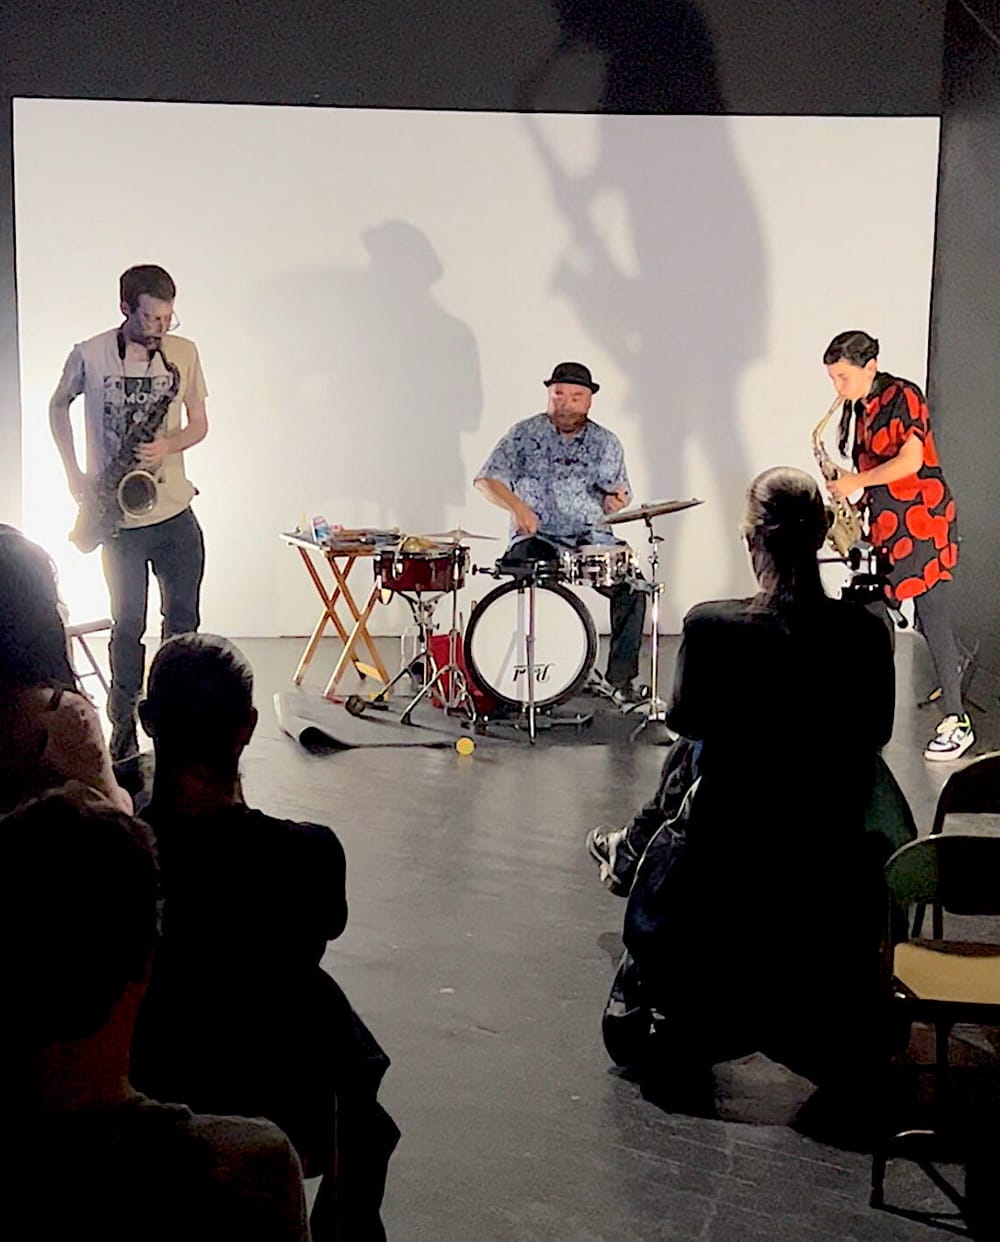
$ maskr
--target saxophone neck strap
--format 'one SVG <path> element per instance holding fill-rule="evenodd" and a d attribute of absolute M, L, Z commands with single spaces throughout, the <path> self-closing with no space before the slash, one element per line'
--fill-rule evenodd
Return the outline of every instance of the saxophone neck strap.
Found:
<path fill-rule="evenodd" d="M 120 361 L 124 364 L 127 348 L 127 342 L 123 328 L 119 328 L 117 332 L 117 352 Z M 162 346 L 159 345 L 147 350 L 147 372 L 149 367 L 158 353 L 163 357 L 164 364 L 166 365 L 166 359 L 162 352 Z"/>

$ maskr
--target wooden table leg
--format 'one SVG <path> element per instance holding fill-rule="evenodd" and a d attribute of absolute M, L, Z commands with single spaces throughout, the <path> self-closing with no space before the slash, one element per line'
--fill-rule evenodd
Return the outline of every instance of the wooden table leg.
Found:
<path fill-rule="evenodd" d="M 353 648 L 359 637 L 364 637 L 375 662 L 381 679 L 386 684 L 389 680 L 389 676 L 367 631 L 367 622 L 379 598 L 380 589 L 377 581 L 372 589 L 363 612 L 355 612 L 355 624 L 340 656 L 324 692 L 324 697 L 331 697 L 346 668 L 349 659 L 357 665 L 357 659 L 353 654 Z"/>
<path fill-rule="evenodd" d="M 357 670 L 359 662 L 353 651 L 359 637 L 363 640 L 372 658 L 372 662 L 380 679 L 386 684 L 389 680 L 389 675 L 382 659 L 367 628 L 367 622 L 380 594 L 380 583 L 376 580 L 370 593 L 363 614 L 359 609 L 347 583 L 347 576 L 350 571 L 350 564 L 343 570 L 331 559 L 331 567 L 339 588 L 355 622 L 350 638 L 345 641 L 345 650 L 338 662 L 338 669 L 344 659 L 349 658 Z"/>
<path fill-rule="evenodd" d="M 293 684 L 300 685 L 327 625 L 332 621 L 342 642 L 347 643 L 348 633 L 336 613 L 336 604 L 341 593 L 341 586 L 337 585 L 332 595 L 328 595 L 322 580 L 311 558 L 301 546 L 298 550 L 318 594 L 323 602 L 324 610 L 316 624 L 300 660 L 293 678 Z M 355 558 L 351 557 L 346 571 L 349 572 Z"/>

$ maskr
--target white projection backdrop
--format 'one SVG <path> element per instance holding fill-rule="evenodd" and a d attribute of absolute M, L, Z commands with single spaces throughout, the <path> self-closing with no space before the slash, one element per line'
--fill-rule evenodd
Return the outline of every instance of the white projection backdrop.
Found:
<path fill-rule="evenodd" d="M 507 522 L 471 488 L 476 469 L 508 425 L 544 407 L 542 380 L 560 359 L 587 362 L 602 387 L 591 413 L 622 437 L 637 500 L 699 496 L 703 506 L 662 520 L 665 632 L 698 600 L 748 591 L 749 578 L 736 531 L 744 486 L 756 471 L 779 462 L 812 468 L 808 434 L 833 397 L 820 355 L 835 332 L 859 326 L 881 337 L 883 366 L 921 381 L 925 375 L 938 131 L 935 119 L 535 116 L 20 99 L 15 102 L 16 235 L 23 414 L 25 530 L 52 551 L 75 619 L 107 612 L 99 556 L 83 557 L 65 541 L 74 513 L 47 426 L 47 402 L 72 343 L 117 324 L 117 275 L 135 262 L 162 263 L 176 278 L 181 331 L 199 345 L 208 384 L 209 438 L 186 456 L 208 547 L 203 626 L 235 637 L 309 633 L 319 605 L 295 553 L 277 539 L 305 513 L 347 526 L 397 525 L 413 534 L 463 526 L 502 537 Z M 398 633 L 407 616 L 398 601 L 376 612 L 375 630 Z M 479 577 L 464 591 L 464 609 L 493 583 Z M 477 543 L 475 560 L 491 563 L 502 543 Z M 607 604 L 590 591 L 587 600 L 605 625 Z M 644 556 L 643 530 L 624 528 Z"/>

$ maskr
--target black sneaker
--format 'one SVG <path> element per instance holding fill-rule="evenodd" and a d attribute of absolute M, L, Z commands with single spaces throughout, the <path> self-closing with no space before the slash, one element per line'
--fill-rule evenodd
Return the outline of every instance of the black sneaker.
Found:
<path fill-rule="evenodd" d="M 123 762 L 140 754 L 135 723 L 131 721 L 122 724 L 114 724 L 109 747 L 113 763 Z"/>
<path fill-rule="evenodd" d="M 650 690 L 648 686 L 642 685 L 636 686 L 631 683 L 614 686 L 613 698 L 616 704 L 627 707 L 638 705 L 648 700 L 650 696 Z"/>
<path fill-rule="evenodd" d="M 615 829 L 605 825 L 600 825 L 591 831 L 586 838 L 586 846 L 590 854 L 600 866 L 600 880 L 616 896 L 627 897 L 632 885 L 637 859 L 629 848 L 627 842 L 627 832 L 625 828 Z"/>

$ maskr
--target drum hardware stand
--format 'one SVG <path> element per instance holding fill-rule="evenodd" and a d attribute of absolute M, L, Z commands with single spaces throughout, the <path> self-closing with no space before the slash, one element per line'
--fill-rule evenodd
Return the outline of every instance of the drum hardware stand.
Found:
<path fill-rule="evenodd" d="M 433 622 L 433 614 L 438 602 L 438 598 L 424 599 L 418 591 L 415 599 L 404 593 L 398 592 L 410 607 L 413 620 L 418 632 L 418 649 L 411 659 L 403 666 L 373 699 L 366 701 L 375 706 L 387 705 L 389 695 L 393 687 L 408 675 L 412 677 L 419 665 L 421 669 L 421 688 L 426 685 L 430 677 L 438 670 L 430 646 L 430 637 L 436 628 Z"/>
<path fill-rule="evenodd" d="M 527 713 L 529 741 L 534 745 L 536 738 L 535 686 L 535 665 L 534 660 L 535 644 L 536 575 L 533 571 L 527 579 L 528 607 L 528 625 L 525 637 L 525 658 L 528 694 Z M 523 594 L 525 583 L 522 581 L 520 594 Z"/>
<path fill-rule="evenodd" d="M 525 562 L 525 570 L 517 575 L 518 583 L 518 595 L 523 597 L 526 590 L 528 598 L 528 624 L 524 639 L 525 655 L 525 666 L 527 681 L 527 716 L 529 741 L 534 744 L 536 740 L 537 730 L 537 722 L 535 700 L 535 632 L 536 586 L 537 575 L 535 566 L 529 562 Z"/>
<path fill-rule="evenodd" d="M 536 588 L 538 579 L 537 566 L 528 560 L 505 571 L 500 569 L 501 561 L 497 561 L 493 567 L 473 566 L 472 573 L 488 574 L 496 579 L 506 572 L 518 582 L 518 596 L 528 594 L 528 623 L 524 638 L 526 675 L 528 680 L 528 693 L 527 702 L 521 709 L 520 718 L 509 721 L 494 718 L 490 724 L 508 724 L 517 731 L 522 728 L 521 720 L 526 718 L 529 741 L 535 743 L 538 731 L 561 726 L 574 726 L 578 729 L 592 722 L 593 716 L 589 713 L 577 713 L 570 717 L 559 717 L 550 715 L 538 709 L 535 702 L 535 638 Z"/>
<path fill-rule="evenodd" d="M 518 595 L 523 597 L 526 588 L 528 593 L 528 625 L 525 637 L 525 662 L 528 690 L 527 714 L 529 739 L 533 745 L 536 739 L 537 725 L 535 702 L 535 666 L 534 662 L 535 642 L 536 568 L 532 562 L 524 561 L 522 566 L 512 567 L 510 575 L 518 581 Z M 473 566 L 473 573 L 485 573 L 495 577 L 501 576 L 500 563 L 499 559 L 493 568 Z"/>
<path fill-rule="evenodd" d="M 574 727 L 578 732 L 593 723 L 593 713 L 576 713 L 568 717 L 549 715 L 547 709 L 539 709 L 536 715 L 536 733 L 563 727 Z M 489 723 L 497 725 L 506 725 L 513 729 L 515 733 L 521 733 L 525 731 L 525 725 L 520 717 L 507 721 L 495 719 Z M 534 742 L 536 738 L 532 738 L 529 733 L 530 740 Z"/>
<path fill-rule="evenodd" d="M 650 698 L 633 706 L 630 710 L 644 713 L 645 717 L 631 735 L 633 741 L 650 722 L 666 724 L 667 704 L 659 695 L 659 659 L 658 642 L 659 602 L 664 586 L 658 579 L 658 544 L 664 540 L 653 532 L 652 518 L 682 511 L 704 503 L 699 499 L 693 498 L 688 500 L 675 500 L 656 501 L 633 508 L 620 510 L 606 517 L 603 525 L 610 526 L 641 519 L 647 527 L 650 551 L 648 556 L 651 580 L 644 588 L 652 596 L 651 637 L 651 675 Z"/>
<path fill-rule="evenodd" d="M 658 578 L 658 545 L 664 539 L 653 532 L 652 515 L 644 513 L 643 520 L 647 528 L 650 548 L 648 556 L 650 579 L 647 589 L 652 598 L 651 613 L 650 649 L 651 659 L 650 698 L 635 705 L 628 710 L 643 713 L 643 718 L 630 736 L 630 740 L 635 740 L 650 723 L 666 724 L 667 704 L 659 695 L 659 638 L 658 629 L 660 605 L 660 598 L 665 586 Z"/>
<path fill-rule="evenodd" d="M 438 666 L 431 652 L 429 636 L 433 626 L 427 622 L 438 601 L 437 597 L 428 603 L 417 602 L 422 614 L 419 618 L 414 607 L 414 619 L 420 634 L 421 650 L 393 680 L 397 680 L 422 658 L 424 659 L 424 676 L 421 688 L 405 707 L 400 717 L 400 724 L 410 724 L 412 712 L 437 686 L 442 688 L 442 699 L 446 713 L 454 714 L 460 707 L 471 726 L 476 725 L 478 713 L 468 687 L 464 670 L 457 663 L 459 636 L 458 596 L 459 582 L 459 545 L 454 546 L 452 553 L 450 596 L 452 601 L 451 625 L 448 634 L 448 661 L 442 666 Z M 448 676 L 447 693 L 443 692 L 444 678 Z M 388 689 L 388 685 L 377 698 L 381 699 Z"/>
<path fill-rule="evenodd" d="M 522 577 L 520 587 L 522 592 L 527 588 L 528 598 L 528 625 L 525 637 L 525 661 L 528 680 L 527 722 L 529 742 L 534 745 L 539 729 L 549 729 L 561 726 L 574 726 L 579 728 L 592 722 L 592 714 L 578 713 L 571 717 L 562 718 L 538 711 L 535 702 L 535 628 L 537 569 L 533 568 Z M 513 728 L 518 729 L 520 724 L 514 720 Z"/>

